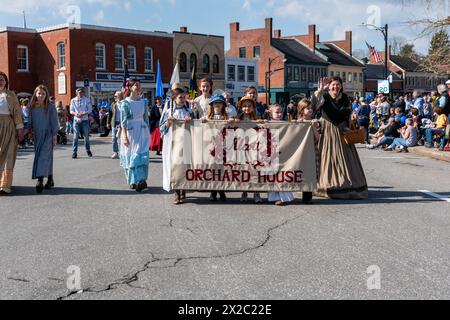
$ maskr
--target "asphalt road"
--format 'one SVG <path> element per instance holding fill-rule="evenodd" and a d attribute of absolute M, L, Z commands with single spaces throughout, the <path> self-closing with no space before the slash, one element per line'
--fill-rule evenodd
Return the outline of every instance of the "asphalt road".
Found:
<path fill-rule="evenodd" d="M 72 160 L 70 147 L 58 147 L 55 156 L 55 180 L 57 189 L 36 196 L 31 174 L 33 153 L 20 151 L 15 171 L 15 195 L 0 198 L 0 299 L 450 299 L 450 203 L 435 197 L 450 198 L 450 164 L 411 155 L 359 149 L 370 187 L 370 199 L 365 201 L 334 201 L 316 198 L 314 205 L 305 206 L 299 201 L 287 207 L 279 208 L 269 204 L 259 205 L 239 203 L 239 194 L 229 195 L 232 199 L 226 204 L 210 204 L 207 194 L 192 194 L 184 206 L 172 207 L 172 196 L 162 190 L 161 158 L 152 156 L 150 167 L 150 189 L 141 195 L 128 190 L 118 159 L 112 161 L 109 140 L 96 138 L 93 143 L 94 159 L 87 158 L 81 148 L 79 160 Z M 75 279 L 67 271 L 70 266 L 79 267 L 82 292 L 72 295 L 67 286 L 68 279 Z M 425 190 L 439 195 L 428 195 Z"/>

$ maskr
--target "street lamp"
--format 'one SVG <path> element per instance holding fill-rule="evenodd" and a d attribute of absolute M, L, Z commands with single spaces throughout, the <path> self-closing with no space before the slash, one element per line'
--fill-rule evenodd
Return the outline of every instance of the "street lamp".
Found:
<path fill-rule="evenodd" d="M 374 29 L 379 31 L 383 34 L 385 42 L 385 79 L 387 79 L 389 74 L 388 61 L 388 24 L 387 24 L 383 27 L 379 27 L 371 24 L 367 24 L 363 22 L 362 25 L 362 26 L 369 27 L 373 27 Z"/>
<path fill-rule="evenodd" d="M 272 63 L 279 58 L 281 57 L 279 56 L 278 56 L 274 58 L 273 59 L 269 57 L 268 70 L 266 73 L 267 90 L 268 92 L 266 95 L 266 103 L 268 107 L 270 105 L 271 89 L 271 83 L 270 79 L 272 74 L 276 72 L 285 69 L 283 68 L 285 67 L 274 70 L 271 69 Z M 288 59 L 284 59 L 282 63 L 286 63 Z"/>

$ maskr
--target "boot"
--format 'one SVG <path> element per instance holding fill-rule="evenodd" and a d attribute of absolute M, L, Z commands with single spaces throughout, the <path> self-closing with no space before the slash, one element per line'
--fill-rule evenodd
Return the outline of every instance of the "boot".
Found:
<path fill-rule="evenodd" d="M 47 181 L 46 186 L 45 184 L 45 189 L 49 190 L 50 189 L 54 187 L 54 184 L 53 175 L 49 175 Z"/>
<path fill-rule="evenodd" d="M 43 177 L 39 177 L 38 180 L 38 181 L 36 185 L 36 191 L 39 195 L 40 194 L 43 192 L 44 188 L 43 181 Z"/>
<path fill-rule="evenodd" d="M 213 191 L 212 193 L 211 191 L 210 200 L 212 202 L 217 202 L 217 193 L 218 195 L 217 191 Z"/>
<path fill-rule="evenodd" d="M 220 201 L 222 202 L 226 202 L 227 200 L 227 198 L 225 192 L 221 191 L 222 192 L 219 192 L 220 197 Z"/>

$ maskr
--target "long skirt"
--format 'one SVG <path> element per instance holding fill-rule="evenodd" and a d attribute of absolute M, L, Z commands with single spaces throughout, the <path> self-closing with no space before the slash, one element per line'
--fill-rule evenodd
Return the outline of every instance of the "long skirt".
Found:
<path fill-rule="evenodd" d="M 130 147 L 125 147 L 123 143 L 124 135 L 121 135 L 120 158 L 121 165 L 124 169 L 128 185 L 136 184 L 147 181 L 148 177 L 149 163 L 149 158 L 150 136 L 149 128 L 143 120 L 128 120 L 128 138 L 130 143 Z"/>
<path fill-rule="evenodd" d="M 13 171 L 15 164 L 16 160 L 16 156 L 18 143 L 16 135 L 16 131 L 14 122 L 11 116 L 7 115 L 0 115 L 0 189 L 11 189 L 12 184 L 13 180 Z"/>
<path fill-rule="evenodd" d="M 319 186 L 316 196 L 334 199 L 349 199 L 360 200 L 368 198 L 368 192 L 367 181 L 364 172 L 356 147 L 345 143 L 338 127 L 325 119 L 321 119 L 322 133 L 321 139 L 319 143 L 319 157 L 320 161 Z"/>
<path fill-rule="evenodd" d="M 163 146 L 162 142 L 161 133 L 159 128 L 155 128 L 151 135 L 151 146 L 150 151 L 155 151 L 160 153 L 162 150 L 162 146 Z"/>
<path fill-rule="evenodd" d="M 47 177 L 53 174 L 53 137 L 50 131 L 48 129 L 47 131 L 39 132 L 35 131 L 35 156 L 34 160 L 33 167 L 32 179 L 37 179 L 41 177 Z"/>

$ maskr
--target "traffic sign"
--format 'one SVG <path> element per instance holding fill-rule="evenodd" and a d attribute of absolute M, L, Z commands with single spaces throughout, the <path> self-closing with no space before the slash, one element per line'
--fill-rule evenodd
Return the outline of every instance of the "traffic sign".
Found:
<path fill-rule="evenodd" d="M 389 80 L 379 80 L 378 83 L 378 93 L 384 94 L 388 94 L 390 93 L 389 84 Z"/>

